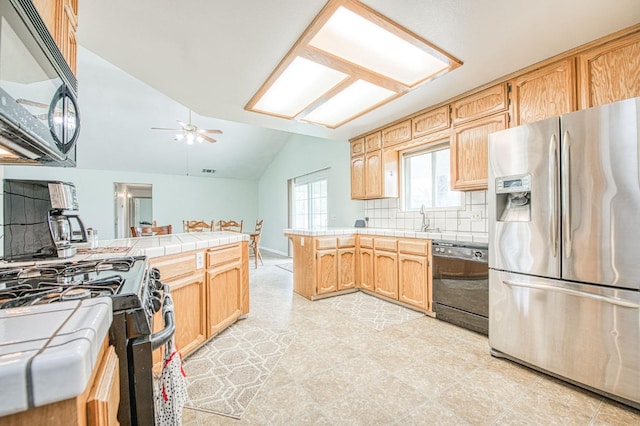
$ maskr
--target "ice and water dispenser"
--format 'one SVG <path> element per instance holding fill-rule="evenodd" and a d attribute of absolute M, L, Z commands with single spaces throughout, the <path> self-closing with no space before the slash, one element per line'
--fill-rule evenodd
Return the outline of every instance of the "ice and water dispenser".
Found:
<path fill-rule="evenodd" d="M 501 177 L 496 178 L 495 184 L 496 200 L 496 217 L 498 221 L 507 222 L 527 222 L 531 220 L 531 174 L 524 174 L 515 176 Z"/>

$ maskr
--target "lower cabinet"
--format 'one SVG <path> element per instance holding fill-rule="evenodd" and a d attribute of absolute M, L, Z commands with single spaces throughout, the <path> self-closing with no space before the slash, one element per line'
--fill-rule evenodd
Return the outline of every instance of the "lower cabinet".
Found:
<path fill-rule="evenodd" d="M 357 287 L 356 286 L 356 250 L 354 245 L 353 247 L 343 248 L 338 248 L 338 277 L 338 290 L 345 290 Z"/>
<path fill-rule="evenodd" d="M 207 309 L 206 314 L 207 333 L 206 337 L 208 338 L 217 334 L 239 318 L 244 313 L 245 305 L 248 301 L 248 285 L 245 289 L 245 269 L 243 260 L 246 243 L 238 243 L 209 249 L 207 253 L 206 288 Z"/>
<path fill-rule="evenodd" d="M 338 268 L 338 261 L 336 247 L 331 249 L 316 250 L 316 278 L 317 282 L 316 287 L 316 292 L 320 295 L 334 292 L 338 290 L 338 278 L 337 274 Z"/>
<path fill-rule="evenodd" d="M 374 291 L 378 294 L 398 301 L 398 283 L 397 260 L 397 253 L 395 252 L 380 250 L 374 250 Z"/>
<path fill-rule="evenodd" d="M 416 307 L 425 310 L 431 310 L 431 295 L 432 281 L 429 257 L 431 253 L 431 242 L 424 240 L 416 240 L 402 239 L 398 241 L 398 253 L 399 301 Z"/>
<path fill-rule="evenodd" d="M 373 248 L 360 248 L 358 256 L 358 264 L 359 278 L 358 287 L 365 289 L 365 290 L 374 291 L 374 277 Z"/>
<path fill-rule="evenodd" d="M 397 242 L 396 238 L 382 237 L 374 237 L 373 245 L 374 247 L 374 291 L 378 294 L 398 301 L 398 280 L 397 257 Z"/>
<path fill-rule="evenodd" d="M 118 424 L 117 417 L 120 399 L 119 362 L 113 346 L 109 346 L 106 351 L 99 366 L 93 385 L 89 393 L 87 401 L 87 421 L 88 425 L 114 425 Z"/>

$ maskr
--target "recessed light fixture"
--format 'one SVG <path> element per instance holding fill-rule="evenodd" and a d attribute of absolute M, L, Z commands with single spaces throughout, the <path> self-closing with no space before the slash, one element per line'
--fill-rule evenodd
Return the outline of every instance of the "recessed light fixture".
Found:
<path fill-rule="evenodd" d="M 423 83 L 461 66 L 462 62 L 425 40 L 356 0 L 330 0 L 246 106 L 246 110 L 267 114 L 283 118 L 300 120 L 336 128 L 406 93 Z"/>

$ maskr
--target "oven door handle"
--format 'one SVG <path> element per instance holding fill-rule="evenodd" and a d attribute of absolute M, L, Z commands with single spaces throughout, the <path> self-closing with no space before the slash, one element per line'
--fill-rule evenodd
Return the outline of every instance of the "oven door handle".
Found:
<path fill-rule="evenodd" d="M 155 350 L 167 343 L 175 334 L 175 319 L 173 303 L 168 285 L 164 285 L 164 298 L 162 310 L 163 311 L 164 329 L 158 332 L 151 334 L 149 338 L 153 350 Z"/>

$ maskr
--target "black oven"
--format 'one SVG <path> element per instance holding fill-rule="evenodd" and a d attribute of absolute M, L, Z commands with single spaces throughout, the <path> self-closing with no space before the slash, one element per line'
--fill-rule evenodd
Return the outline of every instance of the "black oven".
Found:
<path fill-rule="evenodd" d="M 432 268 L 433 293 L 434 310 L 437 318 L 488 336 L 488 246 L 484 244 L 443 241 L 433 241 L 432 246 L 433 263 Z"/>

